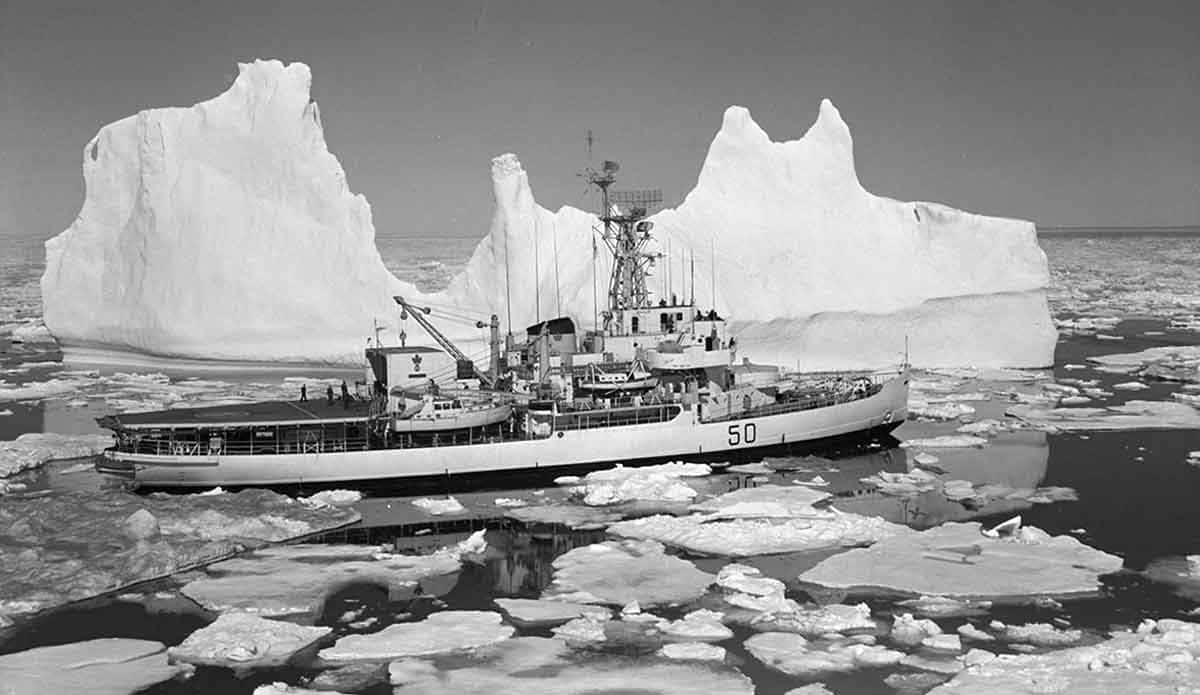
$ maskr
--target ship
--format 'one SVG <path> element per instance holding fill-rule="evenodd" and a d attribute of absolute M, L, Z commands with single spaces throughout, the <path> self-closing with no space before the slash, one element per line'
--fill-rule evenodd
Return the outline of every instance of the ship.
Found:
<path fill-rule="evenodd" d="M 593 328 L 580 333 L 576 318 L 561 315 L 529 326 L 519 341 L 509 329 L 502 339 L 497 313 L 475 323 L 489 333 L 487 366 L 481 367 L 433 323 L 440 310 L 396 295 L 402 323 L 412 318 L 437 346 L 407 346 L 400 330 L 400 345 L 382 345 L 377 334 L 366 350 L 365 393 L 343 393 L 340 399 L 268 402 L 111 415 L 97 419 L 116 439 L 97 461 L 97 470 L 147 489 L 365 486 L 378 483 L 406 486 L 432 481 L 442 485 L 481 478 L 515 479 L 518 473 L 561 474 L 611 466 L 683 461 L 717 462 L 882 439 L 906 419 L 909 378 L 907 356 L 894 368 L 874 371 L 810 374 L 738 359 L 738 346 L 725 317 L 696 305 L 694 277 L 690 299 L 666 290 L 656 302 L 648 282 L 663 254 L 655 249 L 648 209 L 661 201 L 661 192 L 611 190 L 619 166 L 608 161 L 586 175 L 601 197 L 594 244 L 602 243 L 612 260 L 604 311 L 594 299 Z"/>

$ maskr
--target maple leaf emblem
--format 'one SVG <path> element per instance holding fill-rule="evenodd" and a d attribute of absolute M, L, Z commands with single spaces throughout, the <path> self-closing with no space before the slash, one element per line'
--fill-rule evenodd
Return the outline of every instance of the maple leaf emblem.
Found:
<path fill-rule="evenodd" d="M 412 361 L 414 370 L 419 371 L 422 360 L 420 354 L 413 354 Z"/>

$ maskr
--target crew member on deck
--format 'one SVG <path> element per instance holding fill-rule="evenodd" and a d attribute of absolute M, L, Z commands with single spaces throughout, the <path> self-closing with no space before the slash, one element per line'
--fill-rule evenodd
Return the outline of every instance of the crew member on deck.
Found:
<path fill-rule="evenodd" d="M 334 402 L 334 392 L 331 385 L 327 385 L 326 395 L 327 397 L 327 405 L 332 406 Z"/>
<path fill-rule="evenodd" d="M 307 401 L 307 388 L 305 384 L 302 384 L 301 389 L 300 401 L 303 402 Z"/>
<path fill-rule="evenodd" d="M 341 383 L 341 398 L 343 402 L 344 409 L 348 409 L 350 404 L 350 396 L 346 382 L 343 380 Z"/>

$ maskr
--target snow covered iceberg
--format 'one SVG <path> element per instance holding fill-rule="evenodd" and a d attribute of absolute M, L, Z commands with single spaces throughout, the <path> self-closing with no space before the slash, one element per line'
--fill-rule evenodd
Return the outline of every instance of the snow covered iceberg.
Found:
<path fill-rule="evenodd" d="M 310 98 L 311 71 L 305 64 L 262 61 L 239 65 L 239 76 L 226 92 L 192 107 L 149 109 L 106 126 L 82 150 L 86 197 L 76 221 L 64 232 L 46 242 L 47 265 L 41 282 L 45 323 L 55 337 L 69 346 L 102 345 L 162 355 L 236 360 L 335 361 L 361 358 L 361 347 L 372 326 L 372 317 L 392 316 L 392 295 L 409 289 L 388 273 L 375 245 L 370 206 L 364 197 L 350 192 L 342 166 L 326 146 L 318 107 Z"/>
<path fill-rule="evenodd" d="M 242 66 L 231 89 L 191 108 L 152 109 L 107 126 L 83 150 L 87 198 L 72 228 L 47 242 L 47 268 L 42 281 L 46 326 L 67 345 L 101 344 L 165 355 L 230 359 L 354 362 L 374 320 L 396 316 L 390 297 L 397 292 L 480 316 L 512 314 L 514 333 L 540 316 L 568 313 L 587 326 L 593 317 L 592 276 L 608 277 L 606 258 L 592 268 L 592 214 L 566 206 L 553 213 L 536 203 L 526 174 L 515 154 L 496 157 L 492 164 L 495 211 L 490 231 L 445 291 L 426 297 L 386 272 L 375 245 L 369 205 L 349 191 L 342 167 L 326 147 L 316 105 L 309 100 L 310 73 L 305 65 L 260 61 Z M 1051 364 L 1056 334 L 1046 305 L 1047 265 L 1030 222 L 983 217 L 930 203 L 904 203 L 872 195 L 857 180 L 849 130 L 832 104 L 825 100 L 813 127 L 799 140 L 774 143 L 742 107 L 729 107 L 692 191 L 680 206 L 653 215 L 659 245 L 675 268 L 695 256 L 698 300 L 735 319 L 743 356 L 810 369 L 895 364 L 908 342 L 917 366 L 1039 366 Z M 472 329 L 456 337 L 478 339 Z"/>

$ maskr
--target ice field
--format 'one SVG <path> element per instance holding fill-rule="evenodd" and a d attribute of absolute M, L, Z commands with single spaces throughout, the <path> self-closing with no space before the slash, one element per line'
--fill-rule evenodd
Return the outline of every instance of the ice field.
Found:
<path fill-rule="evenodd" d="M 1049 301 L 1060 335 L 1052 370 L 950 369 L 918 372 L 909 403 L 914 417 L 889 441 L 855 450 L 745 462 L 702 470 L 680 466 L 623 470 L 496 491 L 430 491 L 410 496 L 333 494 L 302 499 L 271 493 L 138 497 L 110 488 L 81 457 L 105 444 L 92 419 L 109 412 L 286 397 L 347 378 L 341 370 L 62 364 L 60 351 L 38 330 L 40 249 L 31 241 L 0 262 L 0 566 L 0 681 L 57 691 L 87 683 L 91 691 L 172 693 L 471 692 L 486 688 L 561 693 L 629 687 L 656 693 L 1001 693 L 1046 686 L 1077 694 L 1133 686 L 1154 693 L 1195 686 L 1199 653 L 1200 551 L 1194 490 L 1200 479 L 1199 270 L 1186 260 L 1200 256 L 1200 237 L 1086 236 L 1041 238 L 1050 269 Z M 384 265 L 426 291 L 437 291 L 468 261 L 474 242 L 381 239 Z M 1018 515 L 1022 523 L 1012 534 L 981 534 Z M 304 545 L 273 545 L 293 536 L 310 540 Z"/>

